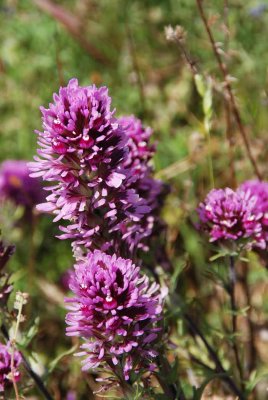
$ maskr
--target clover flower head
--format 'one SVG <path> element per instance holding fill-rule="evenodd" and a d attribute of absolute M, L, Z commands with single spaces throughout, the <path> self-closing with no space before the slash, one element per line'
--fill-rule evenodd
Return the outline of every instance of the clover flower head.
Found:
<path fill-rule="evenodd" d="M 128 244 L 130 249 L 139 248 L 145 251 L 149 250 L 151 239 L 154 234 L 160 235 L 160 232 L 164 230 L 165 225 L 160 217 L 160 213 L 169 190 L 168 186 L 161 181 L 156 179 L 149 175 L 143 176 L 143 178 L 136 182 L 136 190 L 140 197 L 144 199 L 145 202 L 150 209 L 150 213 L 146 214 L 137 222 L 133 224 L 126 224 L 122 223 L 121 228 L 122 236 Z"/>
<path fill-rule="evenodd" d="M 262 212 L 256 212 L 257 197 L 251 194 L 250 191 L 246 191 L 239 189 L 235 191 L 229 188 L 223 189 L 214 189 L 209 192 L 204 202 L 199 205 L 198 211 L 201 222 L 201 229 L 208 232 L 211 242 L 218 242 L 233 241 L 240 245 L 250 248 L 254 246 L 265 248 L 265 241 L 263 235 L 261 220 L 263 215 Z"/>
<path fill-rule="evenodd" d="M 128 144 L 129 152 L 127 158 L 124 164 L 126 168 L 131 168 L 132 174 L 132 179 L 141 179 L 150 169 L 149 163 L 151 159 L 155 152 L 155 145 L 149 143 L 152 133 L 152 129 L 149 127 L 145 127 L 139 119 L 132 115 L 127 116 L 122 116 L 118 121 L 122 127 L 128 139 L 127 146 Z"/>
<path fill-rule="evenodd" d="M 240 189 L 246 192 L 249 191 L 252 195 L 256 197 L 255 213 L 257 214 L 261 213 L 262 217 L 260 221 L 262 225 L 263 232 L 266 243 L 266 247 L 268 243 L 268 182 L 264 181 L 254 180 L 248 180 L 250 181 L 245 181 L 242 185 L 241 183 Z"/>
<path fill-rule="evenodd" d="M 150 286 L 148 277 L 141 275 L 140 270 L 131 260 L 108 255 L 100 251 L 96 250 L 77 263 L 69 287 L 75 296 L 66 300 L 69 311 L 66 318 L 67 326 L 67 336 L 80 336 L 86 339 L 79 356 L 85 356 L 82 369 L 86 370 L 105 365 L 117 371 L 120 365 L 125 379 L 128 380 L 130 372 L 140 372 L 148 369 L 153 359 L 157 355 L 156 344 L 160 330 L 158 323 L 161 318 L 162 308 L 162 298 L 159 292 L 159 286 L 155 283 Z"/>
<path fill-rule="evenodd" d="M 12 385 L 11 374 L 11 346 L 9 342 L 7 345 L 0 343 L 0 392 L 4 392 L 6 388 L 10 387 Z M 21 363 L 22 359 L 20 354 L 19 352 L 15 350 L 14 355 L 14 366 L 13 375 L 16 381 L 20 380 L 21 375 L 19 371 L 19 367 Z"/>

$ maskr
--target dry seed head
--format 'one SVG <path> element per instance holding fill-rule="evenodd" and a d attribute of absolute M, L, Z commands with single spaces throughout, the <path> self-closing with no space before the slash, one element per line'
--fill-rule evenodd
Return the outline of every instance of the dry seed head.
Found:
<path fill-rule="evenodd" d="M 28 293 L 18 292 L 16 292 L 16 295 L 14 304 L 14 308 L 19 310 L 23 305 L 27 304 L 28 299 L 29 295 Z"/>
<path fill-rule="evenodd" d="M 165 35 L 167 40 L 169 41 L 176 42 L 174 41 L 184 42 L 186 37 L 186 32 L 183 27 L 178 25 L 174 28 L 170 25 L 165 27 Z"/>

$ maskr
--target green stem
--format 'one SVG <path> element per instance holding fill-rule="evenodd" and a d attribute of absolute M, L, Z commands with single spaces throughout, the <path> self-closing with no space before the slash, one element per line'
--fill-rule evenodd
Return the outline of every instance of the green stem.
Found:
<path fill-rule="evenodd" d="M 171 372 L 171 368 L 166 358 L 161 354 L 160 354 L 158 358 L 159 360 L 159 374 L 157 374 L 157 378 L 162 388 L 164 393 L 167 397 L 168 399 L 173 400 L 186 400 L 186 398 L 182 389 L 182 388 L 178 378 L 175 384 L 168 384 L 166 380 L 170 376 Z"/>
<path fill-rule="evenodd" d="M 205 346 L 207 350 L 210 357 L 214 363 L 215 364 L 217 373 L 221 373 L 225 375 L 226 375 L 223 379 L 229 386 L 233 392 L 237 395 L 240 400 L 246 400 L 247 397 L 244 394 L 236 384 L 234 380 L 230 377 L 225 369 L 222 364 L 216 352 L 209 343 L 206 338 L 203 334 L 202 332 L 192 319 L 187 313 L 184 313 L 184 318 L 185 320 L 188 324 L 193 333 L 198 336 L 201 339 Z"/>
<path fill-rule="evenodd" d="M 239 372 L 240 380 L 242 388 L 243 388 L 243 370 L 239 356 L 239 353 L 236 340 L 237 330 L 237 309 L 235 299 L 236 274 L 235 270 L 235 266 L 234 257 L 230 255 L 229 272 L 229 279 L 230 281 L 229 292 L 231 304 L 232 318 L 232 326 L 233 340 L 232 345 L 235 356 L 236 364 L 238 372 Z"/>

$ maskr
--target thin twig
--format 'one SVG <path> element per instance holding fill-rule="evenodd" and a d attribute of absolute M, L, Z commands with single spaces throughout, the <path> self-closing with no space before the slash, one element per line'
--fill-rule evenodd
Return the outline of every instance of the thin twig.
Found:
<path fill-rule="evenodd" d="M 191 58 L 182 42 L 182 41 L 177 38 L 175 38 L 175 41 L 179 48 L 184 58 L 186 63 L 189 67 L 194 77 L 198 72 L 198 68 L 197 70 L 196 62 Z"/>
<path fill-rule="evenodd" d="M 259 170 L 256 162 L 251 150 L 250 145 L 240 114 L 232 89 L 230 82 L 228 78 L 229 74 L 226 64 L 222 60 L 221 56 L 219 52 L 207 19 L 205 15 L 203 7 L 203 0 L 196 0 L 197 6 L 202 20 L 208 36 L 216 59 L 223 77 L 225 85 L 230 102 L 231 107 L 240 133 L 245 146 L 248 157 L 251 163 L 257 177 L 262 181 L 262 175 Z"/>

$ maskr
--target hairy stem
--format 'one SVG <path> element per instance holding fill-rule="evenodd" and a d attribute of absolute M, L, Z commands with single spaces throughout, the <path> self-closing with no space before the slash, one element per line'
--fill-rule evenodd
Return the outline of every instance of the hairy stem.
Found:
<path fill-rule="evenodd" d="M 252 315 L 251 308 L 251 299 L 250 292 L 248 284 L 248 265 L 245 261 L 245 263 L 243 263 L 243 271 L 244 271 L 243 275 L 239 280 L 242 286 L 244 294 L 246 299 L 246 303 L 249 309 L 247 313 L 247 320 L 249 335 L 249 343 L 250 341 L 247 367 L 247 376 L 249 377 L 251 372 L 256 368 L 256 356 L 257 350 L 256 352 L 255 342 L 254 327 L 251 318 L 251 313 Z"/>
<path fill-rule="evenodd" d="M 157 374 L 157 378 L 162 388 L 164 393 L 167 397 L 168 399 L 173 400 L 186 400 L 186 398 L 183 391 L 180 383 L 178 379 L 177 378 L 176 384 L 169 384 L 166 382 L 166 378 L 171 375 L 171 368 L 166 358 L 161 354 L 158 356 L 159 362 L 159 374 Z"/>
<path fill-rule="evenodd" d="M 231 304 L 232 320 L 232 330 L 233 338 L 232 345 L 235 356 L 236 364 L 239 374 L 242 387 L 243 387 L 243 371 L 239 356 L 239 352 L 237 344 L 237 337 L 236 339 L 237 331 L 237 309 L 235 299 L 236 274 L 235 269 L 234 257 L 230 255 L 229 272 L 229 277 L 230 283 L 229 288 L 229 292 Z"/>
<path fill-rule="evenodd" d="M 120 382 L 120 386 L 124 395 L 126 400 L 128 400 L 126 399 L 132 400 L 134 395 L 134 391 L 131 385 L 127 383 L 123 378 Z"/>

